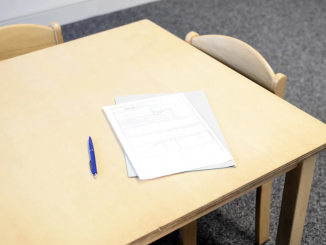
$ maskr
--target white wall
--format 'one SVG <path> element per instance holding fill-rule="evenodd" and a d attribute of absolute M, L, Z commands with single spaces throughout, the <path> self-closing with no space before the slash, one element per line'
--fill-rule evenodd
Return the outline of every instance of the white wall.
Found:
<path fill-rule="evenodd" d="M 29 23 L 45 25 L 49 25 L 50 22 L 55 21 L 62 25 L 100 15 L 113 12 L 124 9 L 158 0 L 0 0 L 0 26 L 22 23 Z"/>

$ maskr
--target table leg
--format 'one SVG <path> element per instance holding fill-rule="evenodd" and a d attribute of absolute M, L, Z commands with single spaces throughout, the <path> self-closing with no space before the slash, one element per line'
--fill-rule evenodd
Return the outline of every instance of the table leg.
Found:
<path fill-rule="evenodd" d="M 270 223 L 270 205 L 271 195 L 272 181 L 269 182 L 257 188 L 256 195 L 256 206 L 255 227 L 255 243 L 260 245 L 267 241 L 269 239 Z"/>
<path fill-rule="evenodd" d="M 194 221 L 190 223 L 179 229 L 180 243 L 180 245 L 196 245 L 197 233 L 197 220 L 194 220 Z"/>
<path fill-rule="evenodd" d="M 286 174 L 281 210 L 276 243 L 278 245 L 300 245 L 303 231 L 304 224 L 311 186 L 313 178 L 315 164 L 317 155 L 314 155 L 301 163 L 294 169 L 290 171 Z"/>

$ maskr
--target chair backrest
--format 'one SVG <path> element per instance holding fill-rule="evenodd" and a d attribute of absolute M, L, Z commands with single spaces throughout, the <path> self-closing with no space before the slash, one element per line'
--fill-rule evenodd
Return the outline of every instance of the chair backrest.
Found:
<path fill-rule="evenodd" d="M 249 45 L 237 39 L 231 37 L 219 35 L 207 35 L 199 36 L 199 34 L 195 32 L 190 32 L 186 37 L 186 41 L 195 47 L 211 56 L 241 74 L 263 87 L 283 98 L 284 97 L 286 82 L 286 76 L 282 74 L 278 74 L 276 75 L 266 60 L 253 48 Z"/>
<path fill-rule="evenodd" d="M 28 24 L 21 24 L 6 26 L 0 28 L 0 61 L 6 59 L 38 50 L 53 46 L 58 44 L 63 43 L 63 38 L 61 28 L 59 24 L 55 22 L 52 22 L 49 27 L 40 25 Z"/>

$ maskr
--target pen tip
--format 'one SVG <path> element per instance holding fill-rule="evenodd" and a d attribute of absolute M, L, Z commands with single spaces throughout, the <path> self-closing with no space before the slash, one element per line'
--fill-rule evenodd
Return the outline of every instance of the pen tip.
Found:
<path fill-rule="evenodd" d="M 97 174 L 92 175 L 94 176 L 94 180 L 95 178 L 96 180 Z"/>

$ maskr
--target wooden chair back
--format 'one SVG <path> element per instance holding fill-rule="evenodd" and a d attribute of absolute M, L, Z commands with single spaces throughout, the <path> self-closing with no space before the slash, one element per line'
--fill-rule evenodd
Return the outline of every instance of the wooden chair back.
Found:
<path fill-rule="evenodd" d="M 284 98 L 287 77 L 279 72 L 276 76 L 274 72 L 268 63 L 263 57 L 262 55 L 249 45 L 237 39 L 231 37 L 220 35 L 207 35 L 199 36 L 199 34 L 195 32 L 189 32 L 187 35 L 185 40 L 190 44 L 221 62 L 241 74 L 280 97 Z"/>
<path fill-rule="evenodd" d="M 219 35 L 209 35 L 199 36 L 199 34 L 195 32 L 189 32 L 185 39 L 188 43 L 216 59 L 241 74 L 278 96 L 284 99 L 287 78 L 284 74 L 278 73 L 276 75 L 266 60 L 253 48 L 249 45 L 237 39 L 231 37 Z M 271 192 L 272 182 L 270 181 L 257 188 L 256 197 L 256 220 L 255 224 L 256 230 L 256 244 L 262 244 L 269 239 L 270 209 Z M 192 241 L 197 240 L 192 237 Z"/>
<path fill-rule="evenodd" d="M 63 43 L 63 38 L 61 28 L 59 24 L 55 22 L 52 22 L 49 27 L 40 25 L 30 24 L 21 24 L 5 26 L 0 28 L 0 61 L 6 59 L 38 50 L 53 46 L 58 44 Z"/>

